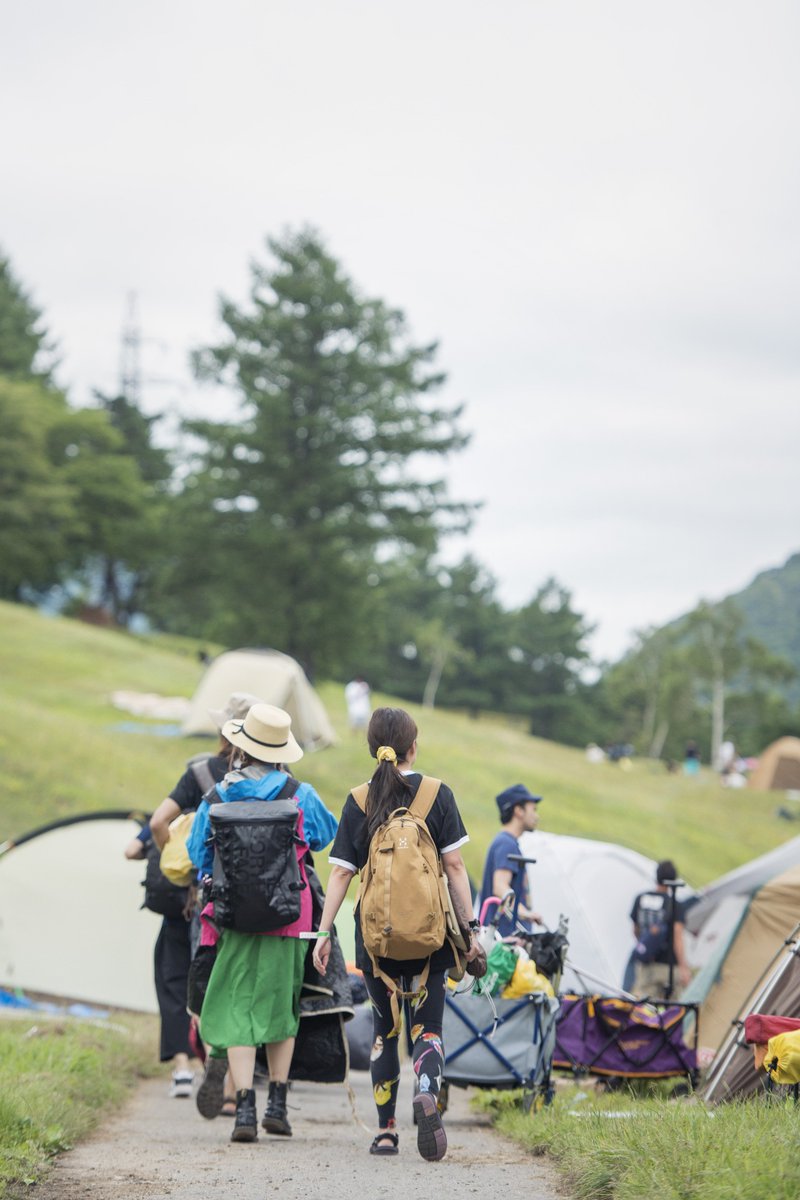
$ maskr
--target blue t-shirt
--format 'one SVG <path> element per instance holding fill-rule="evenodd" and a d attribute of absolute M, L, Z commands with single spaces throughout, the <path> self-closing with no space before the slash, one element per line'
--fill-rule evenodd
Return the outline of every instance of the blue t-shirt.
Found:
<path fill-rule="evenodd" d="M 485 865 L 481 890 L 481 902 L 485 901 L 487 897 L 494 895 L 493 884 L 494 873 L 498 870 L 508 870 L 512 872 L 510 885 L 515 894 L 512 917 L 502 917 L 497 928 L 501 937 L 509 936 L 515 931 L 519 906 L 527 901 L 527 880 L 525 864 L 511 861 L 508 855 L 521 855 L 522 851 L 516 838 L 506 830 L 502 830 L 493 840 L 488 850 Z M 486 915 L 486 920 L 491 920 L 496 909 L 489 909 Z"/>

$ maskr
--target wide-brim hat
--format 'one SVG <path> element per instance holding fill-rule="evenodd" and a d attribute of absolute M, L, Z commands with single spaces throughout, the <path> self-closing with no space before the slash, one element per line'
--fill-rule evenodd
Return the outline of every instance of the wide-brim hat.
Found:
<path fill-rule="evenodd" d="M 291 717 L 283 710 L 270 704 L 258 703 L 251 707 L 243 719 L 228 721 L 221 730 L 222 734 L 231 744 L 245 751 L 258 761 L 272 763 L 293 763 L 303 758 L 303 751 L 291 733 Z"/>
<path fill-rule="evenodd" d="M 208 709 L 209 715 L 216 726 L 221 731 L 226 723 L 233 720 L 243 721 L 247 713 L 254 704 L 264 703 L 259 696 L 245 692 L 235 692 L 230 694 L 223 709 Z"/>

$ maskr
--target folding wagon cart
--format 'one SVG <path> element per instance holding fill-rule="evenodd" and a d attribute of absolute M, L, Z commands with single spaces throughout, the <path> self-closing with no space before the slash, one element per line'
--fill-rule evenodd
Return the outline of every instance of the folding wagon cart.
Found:
<path fill-rule="evenodd" d="M 551 1075 L 559 1000 L 541 991 L 513 999 L 491 998 L 480 994 L 451 994 L 446 997 L 443 1032 L 446 1056 L 441 1104 L 446 1107 L 448 1086 L 509 1089 L 521 1087 L 523 1094 L 522 1104 L 524 1112 L 536 1112 L 554 1096 Z"/>

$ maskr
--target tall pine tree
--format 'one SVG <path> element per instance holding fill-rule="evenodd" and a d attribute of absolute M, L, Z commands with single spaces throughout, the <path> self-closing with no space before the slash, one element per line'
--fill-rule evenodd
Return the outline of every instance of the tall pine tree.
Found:
<path fill-rule="evenodd" d="M 50 350 L 46 340 L 46 332 L 41 326 L 41 313 L 31 302 L 23 288 L 13 274 L 9 260 L 0 251 L 0 374 L 14 379 L 39 379 L 50 381 L 50 369 L 44 366 L 42 359 Z"/>
<path fill-rule="evenodd" d="M 314 232 L 305 231 L 268 242 L 274 260 L 268 266 L 253 264 L 250 303 L 242 308 L 224 299 L 220 311 L 226 334 L 219 344 L 198 351 L 193 359 L 198 378 L 229 387 L 240 402 L 236 420 L 195 422 L 189 428 L 202 445 L 182 493 L 179 545 L 162 592 L 172 625 L 197 628 L 230 644 L 272 645 L 295 656 L 309 669 L 335 670 L 358 640 L 366 577 L 375 562 L 402 548 L 419 547 L 432 554 L 442 532 L 468 527 L 470 507 L 449 501 L 442 478 L 420 477 L 414 470 L 422 455 L 435 459 L 463 447 L 468 439 L 458 428 L 461 408 L 436 406 L 431 399 L 445 378 L 433 365 L 437 345 L 411 346 L 402 314 L 376 299 L 363 298 Z"/>

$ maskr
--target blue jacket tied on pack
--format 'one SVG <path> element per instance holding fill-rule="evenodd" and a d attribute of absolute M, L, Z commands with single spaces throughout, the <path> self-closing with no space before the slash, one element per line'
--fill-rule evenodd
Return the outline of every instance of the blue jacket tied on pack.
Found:
<path fill-rule="evenodd" d="M 338 825 L 337 820 L 327 809 L 311 784 L 299 783 L 295 797 L 303 816 L 303 830 L 305 840 L 312 851 L 320 851 L 334 839 Z M 275 799 L 284 787 L 288 777 L 285 771 L 271 770 L 258 779 L 240 778 L 229 784 L 224 781 L 216 785 L 217 798 L 212 798 L 212 802 L 225 802 L 255 800 L 267 801 Z M 207 844 L 210 831 L 210 804 L 204 803 L 198 809 L 187 844 L 188 853 L 198 872 L 198 878 L 211 874 L 213 863 L 213 847 Z"/>

